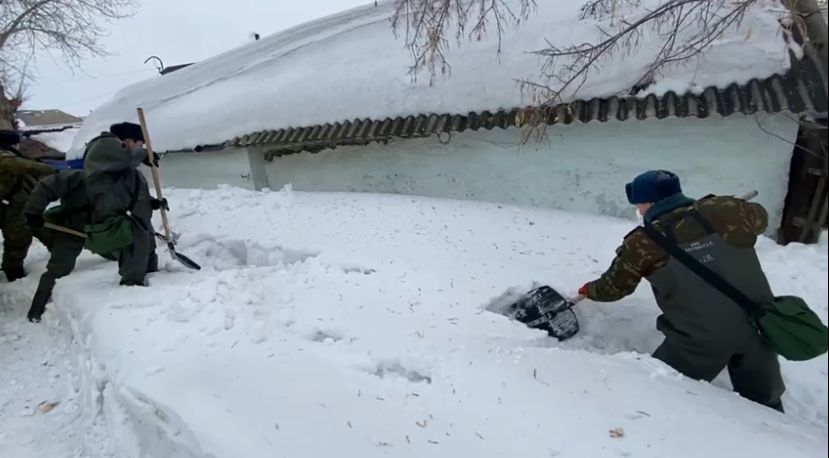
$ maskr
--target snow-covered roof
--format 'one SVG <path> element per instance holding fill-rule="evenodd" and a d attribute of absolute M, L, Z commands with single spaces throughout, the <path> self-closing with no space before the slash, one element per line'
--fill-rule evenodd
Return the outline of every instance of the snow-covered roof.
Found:
<path fill-rule="evenodd" d="M 538 78 L 540 59 L 529 51 L 545 48 L 547 40 L 560 46 L 597 40 L 599 20 L 578 20 L 582 2 L 571 0 L 542 1 L 519 28 L 506 30 L 501 38 L 501 55 L 497 56 L 498 37 L 492 31 L 481 40 L 465 42 L 459 47 L 453 46 L 446 55 L 453 71 L 446 77 L 439 76 L 431 87 L 427 77 L 412 83 L 408 71 L 413 59 L 402 38 L 394 38 L 389 21 L 394 6 L 390 1 L 360 7 L 291 28 L 160 77 L 156 77 L 122 89 L 113 98 L 90 114 L 76 138 L 69 155 L 81 155 L 84 143 L 114 122 L 137 119 L 135 108 L 141 106 L 145 110 L 154 147 L 160 151 L 193 149 L 201 145 L 222 144 L 253 132 L 312 126 L 361 119 L 378 120 L 424 114 L 463 114 L 505 110 L 532 105 L 532 100 L 521 92 L 516 80 Z M 707 87 L 723 88 L 787 72 L 791 64 L 788 47 L 778 21 L 783 14 L 782 5 L 774 0 L 761 0 L 749 9 L 740 28 L 727 32 L 697 58 L 665 70 L 648 89 L 638 95 L 700 93 Z M 636 85 L 662 44 L 657 40 L 649 39 L 646 31 L 634 56 L 618 53 L 574 92 L 563 94 L 569 100 L 616 96 Z M 646 0 L 640 8 L 652 6 L 658 0 Z"/>
<path fill-rule="evenodd" d="M 78 128 L 72 128 L 54 131 L 46 131 L 31 135 L 30 138 L 31 138 L 40 142 L 47 146 L 63 153 L 70 149 L 75 137 L 78 132 Z"/>
<path fill-rule="evenodd" d="M 33 132 L 39 131 L 56 130 L 81 125 L 83 119 L 56 109 L 48 110 L 19 110 L 14 114 L 20 130 L 26 132 L 32 131 Z"/>

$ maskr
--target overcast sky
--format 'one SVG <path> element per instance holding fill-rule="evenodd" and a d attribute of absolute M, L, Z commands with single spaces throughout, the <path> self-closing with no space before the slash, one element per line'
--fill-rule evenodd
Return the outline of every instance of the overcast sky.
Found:
<path fill-rule="evenodd" d="M 258 32 L 262 37 L 295 25 L 370 2 L 374 0 L 236 0 L 232 2 L 225 0 L 137 0 L 138 8 L 135 16 L 106 25 L 112 33 L 101 43 L 113 55 L 104 59 L 85 59 L 81 71 L 73 71 L 59 58 L 43 53 L 39 56 L 35 68 L 37 81 L 29 85 L 29 97 L 23 109 L 59 109 L 82 117 L 107 100 L 122 87 L 141 80 L 158 76 L 155 62 L 143 63 L 147 58 L 154 55 L 162 59 L 165 66 L 197 61 L 239 46 L 253 40 L 251 33 Z"/>

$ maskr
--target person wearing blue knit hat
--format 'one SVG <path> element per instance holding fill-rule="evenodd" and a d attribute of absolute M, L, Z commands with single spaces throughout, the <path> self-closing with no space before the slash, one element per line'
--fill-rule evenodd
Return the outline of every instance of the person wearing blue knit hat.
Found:
<path fill-rule="evenodd" d="M 774 297 L 754 249 L 757 238 L 767 229 L 768 215 L 761 205 L 731 196 L 708 195 L 696 201 L 684 195 L 678 175 L 666 170 L 651 170 L 637 176 L 624 187 L 628 202 L 636 208 L 643 222 L 625 237 L 608 270 L 597 279 L 583 285 L 578 292 L 581 297 L 599 302 L 617 301 L 633 293 L 643 278 L 648 281 L 662 314 L 657 320 L 656 328 L 666 337 L 652 355 L 690 378 L 711 382 L 724 370 L 728 370 L 734 389 L 743 397 L 783 412 L 781 397 L 785 390 L 776 353 L 769 348 L 755 330 L 742 306 L 703 279 L 666 251 L 668 246 L 676 245 L 756 303 L 761 303 Z"/>
<path fill-rule="evenodd" d="M 643 173 L 625 186 L 628 202 L 637 206 L 638 213 L 642 216 L 646 223 L 663 213 L 678 207 L 689 205 L 694 201 L 683 194 L 678 176 L 671 172 L 663 170 L 656 170 Z"/>

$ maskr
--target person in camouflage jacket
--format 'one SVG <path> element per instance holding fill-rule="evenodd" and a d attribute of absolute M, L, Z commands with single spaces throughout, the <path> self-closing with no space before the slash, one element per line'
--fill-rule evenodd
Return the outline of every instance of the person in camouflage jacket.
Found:
<path fill-rule="evenodd" d="M 765 345 L 742 308 L 666 253 L 641 228 L 637 227 L 625 237 L 607 271 L 578 290 L 581 296 L 599 303 L 617 301 L 633 293 L 643 278 L 648 280 L 662 313 L 657 320 L 657 328 L 666 338 L 652 355 L 689 377 L 710 382 L 724 369 L 728 369 L 734 389 L 743 397 L 783 412 L 781 397 L 785 389 L 776 354 Z M 761 205 L 730 196 L 709 195 L 695 201 L 683 195 L 678 176 L 670 172 L 660 170 L 643 173 L 625 186 L 629 202 L 635 205 L 645 224 L 650 225 L 756 302 L 774 298 L 754 249 L 758 236 L 764 233 L 768 224 L 768 214 Z"/>
<path fill-rule="evenodd" d="M 31 160 L 23 158 L 15 147 L 21 141 L 18 132 L 7 130 L 0 130 L 0 227 L 3 237 L 3 246 L 2 269 L 10 283 L 26 276 L 24 262 L 32 242 L 32 234 L 26 223 L 24 212 L 25 203 L 30 193 L 41 178 L 55 173 L 57 170 L 47 165 Z"/>

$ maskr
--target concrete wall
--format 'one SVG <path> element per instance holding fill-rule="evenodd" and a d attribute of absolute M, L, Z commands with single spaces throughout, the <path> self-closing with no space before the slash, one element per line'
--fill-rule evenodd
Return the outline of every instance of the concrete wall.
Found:
<path fill-rule="evenodd" d="M 470 199 L 546 207 L 632 218 L 634 213 L 624 197 L 624 183 L 646 169 L 667 168 L 681 175 L 687 195 L 699 196 L 709 193 L 741 194 L 756 188 L 760 193 L 758 200 L 770 211 L 770 233 L 779 225 L 788 182 L 788 173 L 797 124 L 790 115 L 757 116 L 703 119 L 676 119 L 550 127 L 548 142 L 520 144 L 521 129 L 469 132 L 454 135 L 446 146 L 436 138 L 395 141 L 386 145 L 377 144 L 364 147 L 344 147 L 315 154 L 305 153 L 281 157 L 265 164 L 268 185 L 274 190 L 290 183 L 295 190 L 383 192 Z"/>
<path fill-rule="evenodd" d="M 547 142 L 520 144 L 521 129 L 455 133 L 446 145 L 435 138 L 393 141 L 387 145 L 377 144 L 364 147 L 343 147 L 315 154 L 307 153 L 286 156 L 267 162 L 260 151 L 233 150 L 214 152 L 167 154 L 163 160 L 162 179 L 165 186 L 205 188 L 214 188 L 220 184 L 260 189 L 266 187 L 276 190 L 290 183 L 298 191 L 344 191 L 397 193 L 479 200 L 553 208 L 631 218 L 634 214 L 624 197 L 624 184 L 641 171 L 657 168 L 667 168 L 680 174 L 687 194 L 697 197 L 708 193 L 739 194 L 755 189 L 761 192 L 757 200 L 770 211 L 770 234 L 779 226 L 788 182 L 788 173 L 797 124 L 791 115 L 760 115 L 724 118 L 655 120 L 550 127 Z"/>
<path fill-rule="evenodd" d="M 161 161 L 160 175 L 163 186 L 181 188 L 204 188 L 211 189 L 223 184 L 251 189 L 255 189 L 247 151 L 242 149 L 231 149 L 217 152 L 181 153 L 175 153 L 165 154 Z"/>

